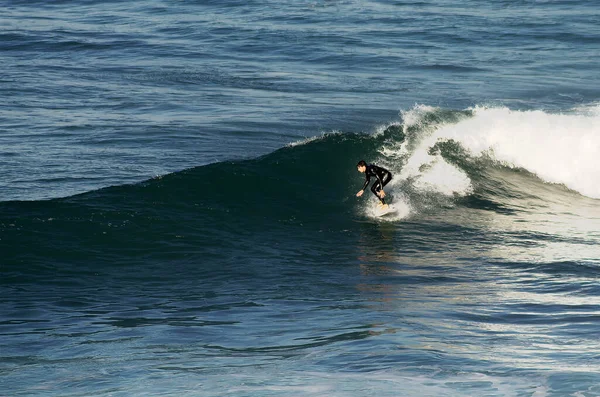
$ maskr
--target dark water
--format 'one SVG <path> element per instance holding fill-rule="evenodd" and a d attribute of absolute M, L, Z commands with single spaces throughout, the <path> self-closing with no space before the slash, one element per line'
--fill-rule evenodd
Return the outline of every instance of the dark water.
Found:
<path fill-rule="evenodd" d="M 600 207 L 599 203 L 600 99 L 596 60 L 600 47 L 600 13 L 594 3 L 578 1 L 426 2 L 353 1 L 4 2 L 0 16 L 0 96 L 0 323 L 0 396 L 129 396 L 133 395 L 274 396 L 600 396 Z M 360 158 L 388 167 L 395 177 L 386 190 L 397 213 L 377 218 L 373 197 L 355 198 L 363 179 L 354 166 Z"/>

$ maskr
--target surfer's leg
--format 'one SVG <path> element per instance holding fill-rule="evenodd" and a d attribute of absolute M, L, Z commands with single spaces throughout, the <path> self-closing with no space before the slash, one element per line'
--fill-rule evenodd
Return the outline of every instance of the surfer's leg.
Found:
<path fill-rule="evenodd" d="M 377 197 L 379 197 L 378 195 L 378 191 L 381 189 L 379 181 L 377 181 L 371 186 L 371 190 L 373 194 Z"/>
<path fill-rule="evenodd" d="M 392 175 L 389 171 L 385 176 L 382 182 L 383 182 L 383 184 L 382 188 L 388 184 L 391 180 L 392 179 Z"/>
<path fill-rule="evenodd" d="M 372 185 L 371 189 L 372 191 L 380 201 L 382 205 L 386 205 L 385 200 L 385 199 L 378 196 L 379 192 L 384 188 L 382 187 L 386 185 L 391 181 L 392 177 L 392 175 L 389 171 L 384 177 L 381 185 L 379 181 L 377 181 Z"/>
<path fill-rule="evenodd" d="M 371 190 L 374 195 L 381 201 L 382 205 L 385 205 L 385 201 L 383 198 L 379 197 L 378 193 L 381 191 L 381 185 L 379 181 L 377 181 L 371 186 Z"/>

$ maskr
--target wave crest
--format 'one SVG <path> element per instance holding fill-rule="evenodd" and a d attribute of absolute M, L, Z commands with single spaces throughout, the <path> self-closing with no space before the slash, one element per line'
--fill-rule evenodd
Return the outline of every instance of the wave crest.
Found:
<path fill-rule="evenodd" d="M 472 191 L 464 162 L 485 159 L 512 168 L 524 169 L 546 182 L 560 184 L 591 198 L 600 198 L 600 185 L 596 183 L 600 176 L 600 166 L 597 159 L 600 154 L 600 106 L 588 107 L 569 114 L 553 114 L 542 111 L 517 111 L 502 107 L 495 108 L 477 107 L 463 111 L 453 111 L 424 106 L 418 106 L 402 114 L 407 141 L 400 146 L 383 148 L 380 152 L 387 158 L 401 158 L 401 179 L 414 179 L 428 188 L 444 193 L 467 194 Z"/>

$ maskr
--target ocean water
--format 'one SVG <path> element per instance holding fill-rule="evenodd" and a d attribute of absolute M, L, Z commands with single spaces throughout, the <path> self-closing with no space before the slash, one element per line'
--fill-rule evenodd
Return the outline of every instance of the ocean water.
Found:
<path fill-rule="evenodd" d="M 593 1 L 567 0 L 456 1 L 352 0 L 40 1 L 3 0 L 0 9 L 0 396 L 549 396 L 600 396 L 600 77 L 600 10 Z M 354 167 L 361 158 L 388 168 L 395 177 L 385 190 L 398 212 L 386 217 L 376 217 L 374 196 L 355 197 L 365 178 Z"/>

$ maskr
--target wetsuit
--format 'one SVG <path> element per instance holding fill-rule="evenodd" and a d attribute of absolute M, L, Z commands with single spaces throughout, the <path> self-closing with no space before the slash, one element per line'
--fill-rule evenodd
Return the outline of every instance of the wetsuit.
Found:
<path fill-rule="evenodd" d="M 362 190 L 365 190 L 369 183 L 372 176 L 376 177 L 377 181 L 371 186 L 371 190 L 381 202 L 383 204 L 385 204 L 385 200 L 377 195 L 382 189 L 392 178 L 392 174 L 387 170 L 381 167 L 372 164 L 366 166 L 365 175 L 366 179 L 364 184 Z"/>

